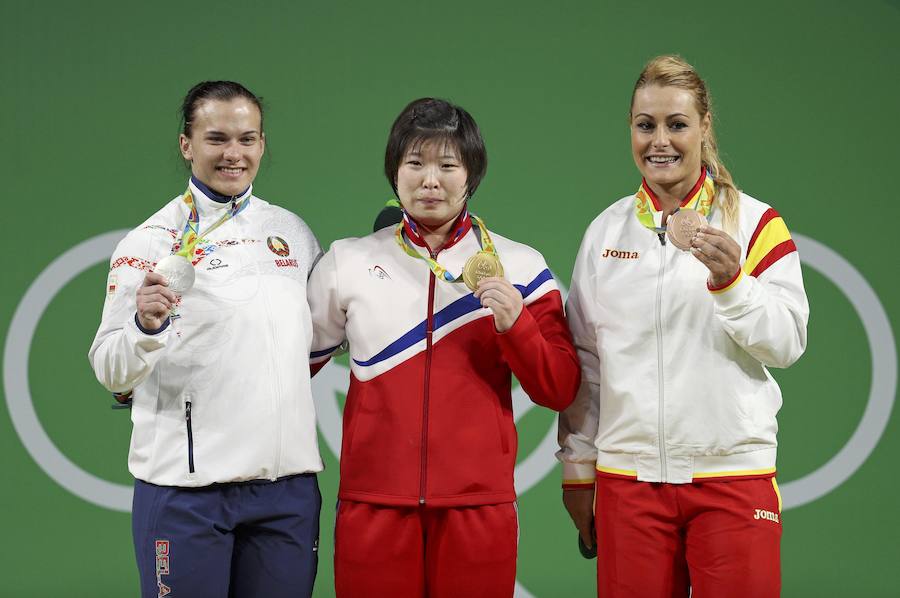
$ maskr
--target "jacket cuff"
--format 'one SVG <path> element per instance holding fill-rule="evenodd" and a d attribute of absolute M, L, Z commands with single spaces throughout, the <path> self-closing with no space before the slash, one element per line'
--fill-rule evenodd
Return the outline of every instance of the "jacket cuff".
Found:
<path fill-rule="evenodd" d="M 594 487 L 596 476 L 596 463 L 581 463 L 563 462 L 563 480 L 562 485 L 564 489 L 589 489 Z"/>
<path fill-rule="evenodd" d="M 717 310 L 721 312 L 727 312 L 732 311 L 745 303 L 749 297 L 753 287 L 753 283 L 750 276 L 744 275 L 741 270 L 736 279 L 728 285 L 718 290 L 710 288 Z"/>
<path fill-rule="evenodd" d="M 134 317 L 134 321 L 136 326 L 140 332 L 146 335 L 155 335 L 160 333 L 166 329 L 171 322 L 170 318 L 168 316 L 160 327 L 156 329 L 148 329 L 142 326 L 139 320 L 137 313 L 135 313 Z"/>
<path fill-rule="evenodd" d="M 540 335 L 540 329 L 536 321 L 526 305 L 523 305 L 522 310 L 517 319 L 511 328 L 504 332 L 498 332 L 494 329 L 495 334 L 499 337 L 501 343 L 510 343 L 521 346 L 523 350 L 534 335 Z"/>
<path fill-rule="evenodd" d="M 714 294 L 725 292 L 732 288 L 743 276 L 743 270 L 739 267 L 736 273 L 724 284 L 716 286 L 712 285 L 707 279 L 707 287 L 710 292 Z"/>

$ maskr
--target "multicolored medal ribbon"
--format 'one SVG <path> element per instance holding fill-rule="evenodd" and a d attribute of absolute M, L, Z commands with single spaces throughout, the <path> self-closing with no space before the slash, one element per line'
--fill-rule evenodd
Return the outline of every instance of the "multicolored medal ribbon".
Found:
<path fill-rule="evenodd" d="M 183 196 L 183 202 L 189 207 L 189 214 L 182 234 L 179 251 L 162 259 L 156 265 L 153 271 L 162 275 L 167 279 L 168 287 L 177 294 L 184 294 L 194 285 L 195 274 L 191 260 L 197 245 L 207 236 L 226 222 L 237 215 L 248 205 L 251 194 L 247 194 L 241 201 L 233 201 L 229 209 L 211 226 L 201 236 L 199 227 L 200 223 L 199 213 L 195 204 L 190 187 Z"/>
<path fill-rule="evenodd" d="M 503 268 L 487 228 L 479 217 L 473 214 L 468 214 L 471 218 L 473 228 L 478 229 L 481 250 L 468 259 L 460 275 L 454 277 L 449 271 L 430 256 L 423 255 L 412 247 L 403 232 L 404 224 L 400 222 L 395 231 L 395 239 L 400 247 L 411 257 L 424 260 L 438 279 L 453 283 L 464 282 L 468 288 L 474 292 L 477 288 L 478 282 L 484 278 L 495 276 L 503 276 Z M 404 211 L 404 221 L 413 223 Z"/>
<path fill-rule="evenodd" d="M 644 226 L 660 235 L 666 235 L 678 249 L 686 250 L 690 248 L 690 241 L 699 228 L 707 222 L 713 207 L 715 196 L 715 186 L 712 176 L 705 168 L 694 187 L 671 216 L 667 226 L 661 226 L 662 211 L 652 191 L 644 179 L 635 196 L 635 210 L 637 218 Z"/>

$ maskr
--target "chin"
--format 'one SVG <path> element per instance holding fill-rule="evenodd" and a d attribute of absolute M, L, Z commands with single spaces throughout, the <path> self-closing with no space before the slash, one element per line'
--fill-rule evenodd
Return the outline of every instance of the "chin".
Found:
<path fill-rule="evenodd" d="M 681 168 L 677 171 L 654 171 L 644 173 L 644 177 L 650 184 L 667 185 L 677 184 L 681 182 L 686 178 L 686 174 Z"/>
<path fill-rule="evenodd" d="M 236 196 L 245 190 L 249 185 L 250 183 L 229 181 L 228 182 L 221 184 L 219 188 L 215 189 L 221 194 L 229 196 Z"/>

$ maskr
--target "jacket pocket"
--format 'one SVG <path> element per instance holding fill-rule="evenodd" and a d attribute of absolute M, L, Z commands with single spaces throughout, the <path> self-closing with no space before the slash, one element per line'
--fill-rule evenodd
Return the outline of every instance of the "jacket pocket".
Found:
<path fill-rule="evenodd" d="M 189 473 L 193 474 L 195 471 L 193 448 L 192 412 L 192 401 L 185 401 L 185 418 L 187 438 L 188 465 Z"/>

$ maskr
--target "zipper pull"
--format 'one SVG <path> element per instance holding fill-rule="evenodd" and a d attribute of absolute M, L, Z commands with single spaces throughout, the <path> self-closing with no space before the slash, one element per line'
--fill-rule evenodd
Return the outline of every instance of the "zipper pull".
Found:
<path fill-rule="evenodd" d="M 185 419 L 186 421 L 190 421 L 191 417 L 191 409 L 192 403 L 188 400 L 185 404 Z"/>
<path fill-rule="evenodd" d="M 658 233 L 658 238 L 662 247 L 666 245 L 666 234 L 664 233 Z"/>

